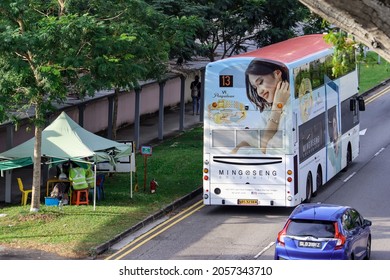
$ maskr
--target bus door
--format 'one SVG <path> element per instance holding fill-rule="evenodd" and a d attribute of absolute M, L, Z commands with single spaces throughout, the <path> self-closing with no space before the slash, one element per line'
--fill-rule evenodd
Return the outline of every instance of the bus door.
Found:
<path fill-rule="evenodd" d="M 325 78 L 326 111 L 326 144 L 327 142 L 326 149 L 327 160 L 326 163 L 326 175 L 328 180 L 338 173 L 341 169 L 342 150 L 341 135 L 341 124 L 340 101 L 339 86 L 336 81 L 333 81 L 326 77 Z"/>

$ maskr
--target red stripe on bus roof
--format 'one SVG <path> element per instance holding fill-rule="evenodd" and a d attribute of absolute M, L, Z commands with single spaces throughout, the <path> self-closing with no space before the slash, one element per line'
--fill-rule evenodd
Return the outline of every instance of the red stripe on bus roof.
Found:
<path fill-rule="evenodd" d="M 277 43 L 252 51 L 235 56 L 236 57 L 253 57 L 267 59 L 277 61 L 284 63 L 289 63 L 303 58 L 321 51 L 329 49 L 331 45 L 326 43 L 323 37 L 323 34 L 315 34 L 311 35 L 306 35 L 289 39 L 281 42 Z"/>

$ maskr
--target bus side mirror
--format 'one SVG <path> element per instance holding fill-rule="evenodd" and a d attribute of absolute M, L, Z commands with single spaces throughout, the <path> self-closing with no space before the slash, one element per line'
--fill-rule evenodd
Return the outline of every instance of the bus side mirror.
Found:
<path fill-rule="evenodd" d="M 354 99 L 350 99 L 350 111 L 352 111 L 352 112 L 356 110 L 356 100 Z"/>
<path fill-rule="evenodd" d="M 358 99 L 359 111 L 365 111 L 365 102 L 363 98 L 364 97 L 359 97 Z"/>

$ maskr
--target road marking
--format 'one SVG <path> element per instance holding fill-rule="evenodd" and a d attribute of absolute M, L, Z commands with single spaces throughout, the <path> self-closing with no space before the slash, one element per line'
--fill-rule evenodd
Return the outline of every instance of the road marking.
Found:
<path fill-rule="evenodd" d="M 344 178 L 344 182 L 346 182 L 353 177 L 356 173 L 357 172 L 354 172 L 350 175 L 345 179 Z"/>
<path fill-rule="evenodd" d="M 367 128 L 365 129 L 360 131 L 359 134 L 359 135 L 363 135 L 364 136 L 366 134 Z"/>
<path fill-rule="evenodd" d="M 374 154 L 375 157 L 379 155 L 385 148 L 381 148 L 378 152 Z"/>
<path fill-rule="evenodd" d="M 152 239 L 165 231 L 175 225 L 181 221 L 194 213 L 204 207 L 203 200 L 201 200 L 194 204 L 180 213 L 176 215 L 157 226 L 155 228 L 143 235 L 142 235 L 135 239 L 120 250 L 112 255 L 106 258 L 106 260 L 113 259 L 118 260 L 122 258 L 126 255 L 133 251 Z M 134 246 L 134 244 L 141 240 L 143 237 L 144 239 L 147 235 L 146 239 Z M 152 233 L 158 230 L 160 230 L 153 235 Z M 158 229 L 162 228 L 161 230 Z"/>
<path fill-rule="evenodd" d="M 365 103 L 369 104 L 368 103 L 372 102 L 378 98 L 385 94 L 390 90 L 390 86 L 388 87 L 387 87 L 376 94 L 366 99 L 365 102 Z"/>
<path fill-rule="evenodd" d="M 254 255 L 254 259 L 256 259 L 264 253 L 269 249 L 276 243 L 274 242 L 272 242 L 267 246 L 255 256 Z"/>

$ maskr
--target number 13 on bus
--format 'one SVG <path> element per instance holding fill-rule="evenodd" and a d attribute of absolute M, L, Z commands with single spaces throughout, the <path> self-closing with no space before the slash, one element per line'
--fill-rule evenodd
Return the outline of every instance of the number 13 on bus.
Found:
<path fill-rule="evenodd" d="M 311 199 L 321 187 L 340 171 L 346 168 L 359 155 L 359 112 L 365 109 L 364 100 L 358 96 L 358 79 L 354 52 L 350 53 L 343 73 L 335 77 L 332 72 L 333 47 L 325 42 L 322 34 L 297 37 L 250 52 L 207 64 L 205 73 L 204 124 L 203 200 L 205 205 L 241 205 L 282 206 L 291 207 Z"/>

